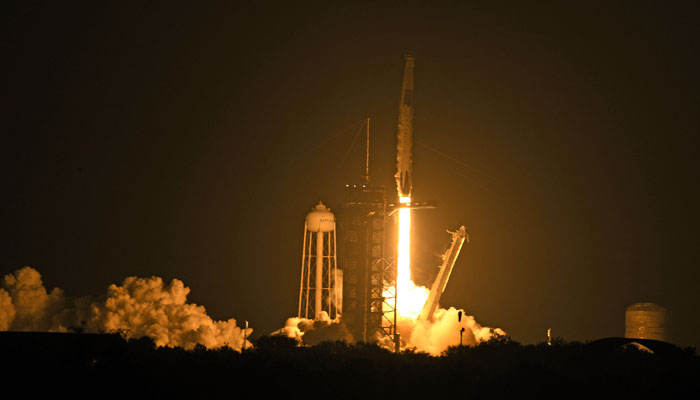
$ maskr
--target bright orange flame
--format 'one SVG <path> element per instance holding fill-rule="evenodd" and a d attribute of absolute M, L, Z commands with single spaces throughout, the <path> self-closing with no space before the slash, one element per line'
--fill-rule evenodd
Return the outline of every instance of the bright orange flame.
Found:
<path fill-rule="evenodd" d="M 410 242 L 411 220 L 411 208 L 399 208 L 399 232 L 397 266 L 397 305 L 398 315 L 415 319 L 418 317 L 429 294 L 429 290 L 423 287 L 419 287 L 415 285 L 411 278 Z M 399 201 L 403 204 L 410 203 L 410 197 L 401 197 Z"/>

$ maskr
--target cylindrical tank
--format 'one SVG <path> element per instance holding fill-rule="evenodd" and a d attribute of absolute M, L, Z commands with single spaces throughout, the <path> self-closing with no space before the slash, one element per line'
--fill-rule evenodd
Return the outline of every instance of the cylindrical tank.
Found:
<path fill-rule="evenodd" d="M 657 304 L 653 303 L 642 302 L 633 304 L 627 307 L 625 314 L 625 338 L 650 339 L 670 342 L 670 313 L 663 307 Z"/>
<path fill-rule="evenodd" d="M 319 204 L 307 214 L 306 219 L 307 230 L 313 232 L 330 232 L 335 230 L 335 216 L 321 201 Z"/>

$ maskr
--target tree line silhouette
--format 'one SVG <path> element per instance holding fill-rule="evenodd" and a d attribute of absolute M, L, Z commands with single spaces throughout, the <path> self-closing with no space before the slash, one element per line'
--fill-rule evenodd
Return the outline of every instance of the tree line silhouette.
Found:
<path fill-rule="evenodd" d="M 700 360 L 694 348 L 683 349 L 661 342 L 612 338 L 585 343 L 556 340 L 551 344 L 523 345 L 506 337 L 498 337 L 474 347 L 462 346 L 449 347 L 439 358 L 409 349 L 397 354 L 369 343 L 324 342 L 314 346 L 301 346 L 296 340 L 283 336 L 262 336 L 254 341 L 254 347 L 239 352 L 226 347 L 214 350 L 199 346 L 190 351 L 180 348 L 158 347 L 148 338 L 126 340 L 117 334 L 0 332 L 0 355 L 5 369 L 3 386 L 14 385 L 48 395 L 62 393 L 83 397 L 114 395 L 211 398 L 279 395 L 295 398 L 375 398 L 399 396 L 413 398 L 442 396 L 511 398 L 534 395 L 548 397 L 620 396 L 624 398 L 668 398 L 697 393 L 700 388 Z"/>

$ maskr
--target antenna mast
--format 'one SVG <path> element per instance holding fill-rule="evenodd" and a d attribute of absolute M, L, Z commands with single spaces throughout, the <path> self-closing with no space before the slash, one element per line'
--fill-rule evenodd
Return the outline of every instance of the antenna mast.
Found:
<path fill-rule="evenodd" d="M 370 146 L 370 119 L 368 116 L 366 119 L 366 143 L 365 166 L 365 173 L 363 177 L 366 183 L 370 183 L 369 168 Z"/>

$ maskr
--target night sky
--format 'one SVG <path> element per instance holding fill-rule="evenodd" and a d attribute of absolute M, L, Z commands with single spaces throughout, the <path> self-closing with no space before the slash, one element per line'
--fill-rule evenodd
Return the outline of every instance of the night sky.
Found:
<path fill-rule="evenodd" d="M 182 279 L 192 290 L 189 300 L 205 306 L 213 318 L 247 320 L 258 335 L 270 333 L 296 314 L 304 216 L 321 199 L 335 211 L 341 206 L 345 183 L 358 182 L 363 171 L 362 138 L 356 139 L 362 118 L 372 117 L 371 179 L 394 193 L 395 138 L 404 53 L 415 56 L 414 200 L 437 200 L 437 209 L 414 211 L 414 274 L 418 283 L 429 284 L 449 236 L 444 230 L 466 225 L 472 242 L 462 250 L 441 304 L 463 308 L 484 325 L 502 328 L 521 343 L 546 341 L 546 330 L 569 341 L 624 335 L 624 310 L 639 301 L 657 302 L 672 311 L 675 344 L 700 346 L 699 168 L 696 136 L 700 133 L 700 14 L 678 2 L 619 2 L 499 5 L 393 1 L 377 5 L 331 2 L 298 2 L 285 7 L 268 2 L 241 2 L 220 7 L 147 2 L 137 5 L 97 2 L 22 2 L 3 11 L 2 63 L 6 66 L 0 164 L 1 204 L 0 275 L 29 264 L 41 273 L 47 288 L 59 287 L 72 296 L 104 294 L 106 287 L 131 275 Z"/>

